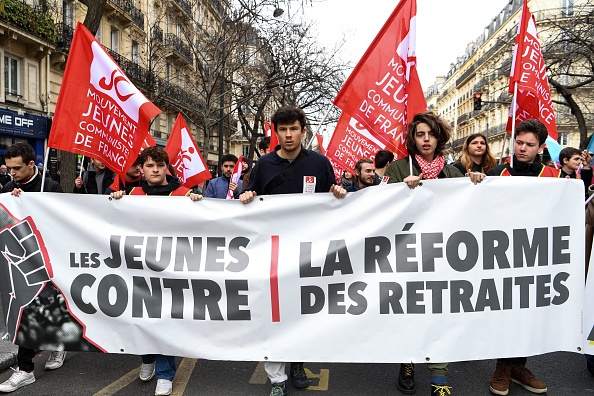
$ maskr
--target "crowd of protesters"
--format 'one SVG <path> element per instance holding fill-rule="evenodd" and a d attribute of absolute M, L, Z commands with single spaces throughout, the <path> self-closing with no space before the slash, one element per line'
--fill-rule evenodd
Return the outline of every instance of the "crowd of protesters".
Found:
<path fill-rule="evenodd" d="M 392 151 L 380 150 L 371 158 L 362 158 L 337 181 L 329 159 L 302 146 L 306 132 L 306 117 L 302 109 L 285 105 L 277 110 L 271 120 L 279 142 L 278 147 L 270 147 L 270 138 L 263 138 L 259 143 L 260 157 L 252 168 L 251 158 L 243 160 L 241 180 L 233 182 L 231 177 L 239 159 L 230 153 L 220 158 L 221 176 L 211 180 L 203 190 L 205 198 L 225 199 L 230 195 L 247 205 L 260 195 L 330 192 L 339 200 L 348 194 L 383 184 L 403 183 L 411 189 L 419 187 L 424 179 L 465 178 L 476 184 L 491 176 L 515 176 L 577 178 L 583 179 L 586 194 L 591 193 L 592 173 L 590 152 L 565 147 L 560 153 L 558 166 L 548 166 L 540 162 L 539 152 L 543 150 L 547 134 L 546 127 L 538 120 L 527 120 L 516 125 L 513 156 L 508 162 L 498 164 L 491 152 L 487 137 L 479 132 L 466 138 L 458 163 L 449 164 L 444 155 L 447 143 L 451 136 L 451 127 L 444 119 L 432 112 L 417 114 L 409 125 L 405 144 L 409 155 L 395 160 Z M 87 170 L 76 178 L 72 192 L 82 194 L 108 194 L 116 200 L 128 195 L 152 195 L 187 196 L 193 201 L 201 200 L 202 196 L 181 185 L 170 164 L 168 155 L 163 148 L 156 146 L 144 149 L 122 179 L 96 159 L 92 159 Z M 5 150 L 5 165 L 0 165 L 0 183 L 3 191 L 18 197 L 22 193 L 41 191 L 42 171 L 35 164 L 35 153 L 27 143 L 18 143 Z M 526 368 L 527 357 L 499 358 L 489 386 L 491 393 L 506 396 L 513 381 L 533 393 L 546 393 L 547 386 Z M 143 382 L 157 378 L 155 395 L 171 395 L 176 368 L 175 356 L 143 355 L 138 375 Z M 290 362 L 287 376 L 286 363 L 265 361 L 264 365 L 271 384 L 271 396 L 286 396 L 289 377 L 294 388 L 306 388 L 311 384 L 302 362 Z M 18 368 L 11 377 L 0 385 L 0 392 L 10 392 L 35 382 L 33 358 L 36 351 L 20 345 L 18 352 Z M 428 363 L 431 395 L 452 395 L 452 390 L 448 383 L 448 363 Z M 415 364 L 403 362 L 398 372 L 397 389 L 404 394 L 416 393 Z M 48 371 L 63 366 L 67 347 L 62 344 L 63 350 L 52 351 L 45 367 Z M 588 206 L 587 233 L 591 248 L 594 232 L 594 204 Z M 62 189 L 58 183 L 46 177 L 44 191 L 61 193 Z M 63 310 L 63 299 L 59 293 L 46 300 Z M 586 356 L 588 370 L 594 375 L 594 356 Z"/>

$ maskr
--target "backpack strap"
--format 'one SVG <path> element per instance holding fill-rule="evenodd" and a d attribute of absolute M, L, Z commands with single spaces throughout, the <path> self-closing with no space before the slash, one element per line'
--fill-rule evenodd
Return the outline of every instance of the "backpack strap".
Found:
<path fill-rule="evenodd" d="M 304 152 L 305 149 L 302 148 L 300 152 L 293 162 L 292 162 L 286 167 L 282 173 L 278 175 L 265 186 L 263 190 L 263 195 L 269 195 L 272 191 L 283 183 L 298 167 L 298 165 L 302 164 L 303 160 L 302 160 L 306 155 Z"/>

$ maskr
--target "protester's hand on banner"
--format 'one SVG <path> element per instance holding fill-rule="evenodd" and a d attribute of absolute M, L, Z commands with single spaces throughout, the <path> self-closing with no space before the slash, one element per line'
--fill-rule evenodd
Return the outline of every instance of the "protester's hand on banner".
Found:
<path fill-rule="evenodd" d="M 116 200 L 120 199 L 125 195 L 126 195 L 125 191 L 115 191 L 111 193 L 110 194 L 110 198 L 116 199 Z"/>
<path fill-rule="evenodd" d="M 200 194 L 189 193 L 191 194 L 189 196 L 192 201 L 198 201 L 202 199 L 204 197 Z"/>
<path fill-rule="evenodd" d="M 332 185 L 329 192 L 331 192 L 334 196 L 334 197 L 339 199 L 345 197 L 347 193 L 346 189 L 338 185 Z"/>
<path fill-rule="evenodd" d="M 468 175 L 472 183 L 476 185 L 477 184 L 481 182 L 486 176 L 484 173 L 478 172 L 474 172 L 470 169 L 467 170 L 467 175 Z"/>
<path fill-rule="evenodd" d="M 19 197 L 20 195 L 23 191 L 23 190 L 19 188 L 16 188 L 12 190 L 11 195 L 16 196 L 14 197 Z"/>
<path fill-rule="evenodd" d="M 409 188 L 413 189 L 420 185 L 422 185 L 421 181 L 422 179 L 422 173 L 418 176 L 410 175 L 403 179 L 403 182 L 407 184 Z"/>
<path fill-rule="evenodd" d="M 251 202 L 257 195 L 257 193 L 253 191 L 245 191 L 239 196 L 239 200 L 243 203 L 246 204 Z"/>

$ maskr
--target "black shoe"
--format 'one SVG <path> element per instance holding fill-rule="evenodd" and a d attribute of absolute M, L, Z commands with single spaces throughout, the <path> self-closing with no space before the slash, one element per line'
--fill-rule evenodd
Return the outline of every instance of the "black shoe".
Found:
<path fill-rule="evenodd" d="M 415 394 L 416 390 L 414 378 L 414 364 L 410 363 L 402 363 L 400 367 L 399 375 L 397 383 L 397 387 L 399 391 L 405 394 Z"/>
<path fill-rule="evenodd" d="M 441 385 L 431 384 L 430 386 L 431 392 L 431 396 L 448 396 L 452 395 L 451 391 L 451 387 L 446 385 Z"/>
<path fill-rule="evenodd" d="M 270 395 L 271 396 L 287 396 L 286 385 L 285 381 L 281 383 L 272 384 L 272 389 Z"/>
<path fill-rule="evenodd" d="M 292 383 L 293 387 L 297 389 L 307 388 L 310 384 L 310 380 L 307 376 L 304 370 L 303 363 L 290 363 L 290 371 Z"/>

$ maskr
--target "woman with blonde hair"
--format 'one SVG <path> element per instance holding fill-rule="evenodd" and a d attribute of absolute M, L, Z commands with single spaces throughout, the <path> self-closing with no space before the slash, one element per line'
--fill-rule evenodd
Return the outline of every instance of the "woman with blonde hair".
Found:
<path fill-rule="evenodd" d="M 469 172 L 478 172 L 486 174 L 491 169 L 497 165 L 497 162 L 493 155 L 491 154 L 486 136 L 480 133 L 476 133 L 469 136 L 464 143 L 460 160 L 454 164 L 463 174 L 467 174 Z"/>

